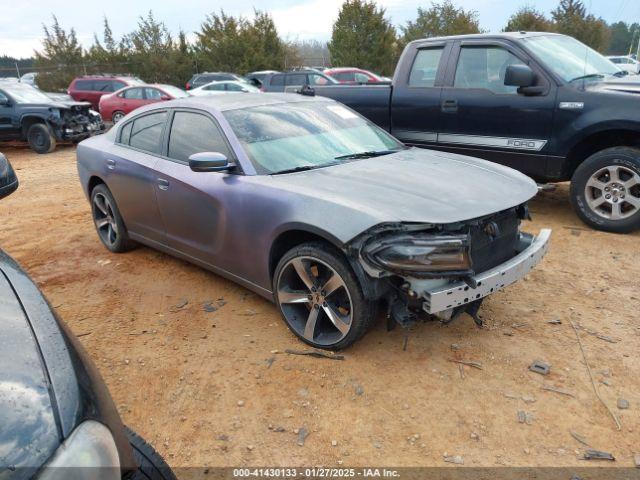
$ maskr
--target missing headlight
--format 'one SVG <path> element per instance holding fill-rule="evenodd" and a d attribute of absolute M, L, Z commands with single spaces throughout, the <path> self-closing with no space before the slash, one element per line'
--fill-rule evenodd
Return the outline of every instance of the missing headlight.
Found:
<path fill-rule="evenodd" d="M 470 252 L 470 240 L 468 235 L 442 235 L 421 233 L 423 234 L 411 234 L 393 235 L 375 239 L 367 243 L 362 250 L 363 257 L 369 262 L 379 268 L 395 273 L 422 276 L 432 276 L 444 272 L 461 276 L 473 274 Z"/>

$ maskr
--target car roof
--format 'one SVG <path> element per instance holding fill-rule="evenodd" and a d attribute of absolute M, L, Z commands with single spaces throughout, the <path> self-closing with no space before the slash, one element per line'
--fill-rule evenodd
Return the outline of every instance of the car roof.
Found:
<path fill-rule="evenodd" d="M 210 111 L 217 111 L 221 112 L 240 109 L 279 104 L 309 102 L 335 102 L 330 98 L 299 95 L 291 93 L 230 93 L 225 95 L 190 97 L 176 99 L 165 102 L 152 104 L 140 108 L 135 111 L 150 111 L 169 107 L 174 108 L 195 108 Z"/>

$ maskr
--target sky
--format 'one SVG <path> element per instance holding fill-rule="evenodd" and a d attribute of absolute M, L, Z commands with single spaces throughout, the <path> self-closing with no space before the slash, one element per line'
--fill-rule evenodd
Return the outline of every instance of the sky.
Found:
<path fill-rule="evenodd" d="M 90 46 L 95 32 L 101 37 L 103 16 L 107 17 L 117 38 L 135 29 L 139 15 L 145 15 L 151 8 L 158 20 L 164 21 L 170 31 L 175 33 L 182 28 L 192 39 L 207 14 L 223 9 L 227 14 L 251 17 L 254 7 L 271 13 L 281 36 L 288 40 L 316 39 L 325 41 L 330 38 L 332 25 L 337 16 L 342 0 L 222 0 L 215 1 L 195 0 L 155 0 L 110 0 L 103 2 L 71 2 L 67 0 L 2 0 L 0 19 L 0 55 L 19 57 L 28 57 L 41 47 L 42 25 L 51 23 L 51 15 L 55 14 L 65 29 L 75 28 L 80 42 L 86 47 Z M 490 31 L 500 31 L 511 14 L 521 6 L 527 3 L 548 14 L 556 7 L 559 0 L 453 0 L 453 4 L 478 11 L 481 27 Z M 584 0 L 591 13 L 610 22 L 621 20 L 631 22 L 640 21 L 640 0 Z M 387 15 L 394 25 L 401 25 L 416 17 L 417 6 L 428 8 L 431 2 L 414 0 L 377 0 L 378 4 L 386 9 Z"/>

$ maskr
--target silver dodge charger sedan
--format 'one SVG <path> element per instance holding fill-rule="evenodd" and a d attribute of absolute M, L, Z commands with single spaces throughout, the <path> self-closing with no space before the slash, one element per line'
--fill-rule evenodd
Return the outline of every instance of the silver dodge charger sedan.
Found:
<path fill-rule="evenodd" d="M 474 158 L 408 147 L 358 114 L 333 100 L 285 94 L 231 94 L 222 97 L 182 99 L 145 106 L 129 114 L 108 133 L 81 142 L 76 153 L 81 184 L 91 204 L 94 223 L 100 239 L 111 252 L 123 252 L 140 243 L 190 261 L 232 280 L 276 303 L 290 330 L 307 344 L 324 349 L 342 349 L 362 337 L 375 317 L 376 307 L 384 302 L 389 318 L 407 326 L 422 314 L 435 316 L 446 322 L 466 311 L 475 316 L 483 298 L 525 276 L 542 258 L 548 247 L 550 230 L 543 230 L 536 236 L 519 231 L 520 221 L 528 217 L 527 202 L 538 192 L 534 181 L 514 170 Z"/>

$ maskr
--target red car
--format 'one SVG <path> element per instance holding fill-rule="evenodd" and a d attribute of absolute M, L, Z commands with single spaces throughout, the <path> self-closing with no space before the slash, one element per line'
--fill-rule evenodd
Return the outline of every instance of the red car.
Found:
<path fill-rule="evenodd" d="M 99 100 L 103 95 L 117 91 L 127 86 L 144 84 L 144 82 L 136 77 L 93 75 L 74 78 L 68 88 L 67 93 L 76 101 L 90 102 L 93 109 L 98 110 Z"/>
<path fill-rule="evenodd" d="M 348 67 L 343 67 L 341 68 L 336 68 L 326 69 L 323 73 L 333 78 L 341 83 L 351 84 L 352 83 L 375 83 L 389 81 L 389 79 L 375 74 L 375 73 L 363 69 Z"/>
<path fill-rule="evenodd" d="M 169 85 L 153 84 L 145 85 L 127 87 L 111 94 L 105 95 L 100 98 L 99 107 L 99 112 L 104 120 L 110 120 L 116 123 L 130 112 L 141 106 L 161 101 L 165 101 L 189 96 L 186 92 L 176 87 Z"/>

